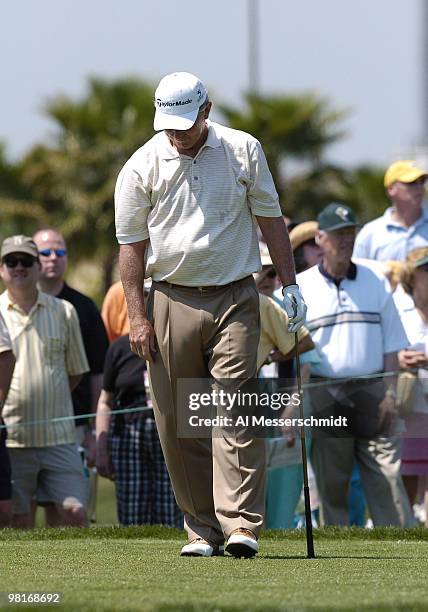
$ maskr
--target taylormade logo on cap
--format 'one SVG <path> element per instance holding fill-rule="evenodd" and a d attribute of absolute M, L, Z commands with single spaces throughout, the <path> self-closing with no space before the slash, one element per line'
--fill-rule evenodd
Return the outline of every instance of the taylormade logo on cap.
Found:
<path fill-rule="evenodd" d="M 161 80 L 156 90 L 154 103 L 156 108 L 156 112 L 154 122 L 154 130 L 172 129 L 183 130 L 189 129 L 194 123 L 198 114 L 200 107 L 207 98 L 207 93 L 203 84 L 195 75 L 185 72 L 177 72 L 166 76 Z"/>
<path fill-rule="evenodd" d="M 158 98 L 156 101 L 157 106 L 162 107 L 166 107 L 181 106 L 186 104 L 190 104 L 192 101 L 192 99 L 188 99 L 184 101 L 179 100 L 171 102 L 167 101 L 165 102 Z"/>

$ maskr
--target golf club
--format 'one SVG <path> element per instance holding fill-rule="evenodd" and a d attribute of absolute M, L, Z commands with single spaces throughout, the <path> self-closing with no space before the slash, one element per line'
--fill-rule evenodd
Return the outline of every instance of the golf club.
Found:
<path fill-rule="evenodd" d="M 303 399 L 303 392 L 301 379 L 300 360 L 298 350 L 298 334 L 296 331 L 295 336 L 296 368 L 297 382 L 300 402 L 299 403 L 299 415 L 301 420 L 300 431 L 301 444 L 302 462 L 303 474 L 304 494 L 306 529 L 307 553 L 307 558 L 315 558 L 313 535 L 311 510 L 308 478 L 307 455 L 306 450 L 304 422 Z"/>

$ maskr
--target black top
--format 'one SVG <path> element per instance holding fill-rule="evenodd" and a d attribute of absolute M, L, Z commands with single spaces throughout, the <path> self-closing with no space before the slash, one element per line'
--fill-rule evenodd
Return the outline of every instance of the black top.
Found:
<path fill-rule="evenodd" d="M 103 389 L 114 394 L 116 407 L 119 402 L 120 407 L 128 407 L 134 403 L 137 395 L 140 405 L 146 404 L 145 395 L 144 372 L 146 368 L 145 361 L 132 352 L 129 343 L 129 335 L 125 335 L 117 339 L 109 346 L 105 360 L 104 373 L 104 382 Z"/>
<path fill-rule="evenodd" d="M 88 297 L 64 283 L 62 290 L 56 297 L 63 299 L 69 302 L 75 307 L 78 316 L 84 345 L 89 365 L 90 372 L 82 374 L 82 380 L 72 393 L 73 406 L 75 415 L 79 415 L 86 414 L 91 412 L 91 391 L 90 374 L 103 374 L 105 356 L 108 348 L 108 337 L 99 310 L 93 301 Z M 86 424 L 89 419 L 77 419 L 76 425 Z"/>

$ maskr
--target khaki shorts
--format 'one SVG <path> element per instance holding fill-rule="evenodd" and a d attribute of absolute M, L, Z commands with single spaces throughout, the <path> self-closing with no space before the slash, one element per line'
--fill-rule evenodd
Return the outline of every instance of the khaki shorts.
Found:
<path fill-rule="evenodd" d="M 49 447 L 15 448 L 8 448 L 12 469 L 12 502 L 14 514 L 28 514 L 31 510 L 31 505 L 39 485 L 42 487 L 51 501 L 65 508 L 86 506 L 87 500 L 87 488 L 82 466 L 82 462 L 75 444 L 66 444 Z"/>
<path fill-rule="evenodd" d="M 38 481 L 38 485 L 36 493 L 36 498 L 37 504 L 41 506 L 45 506 L 54 502 L 50 498 L 46 491 L 46 489 L 40 481 Z M 79 448 L 84 440 L 87 429 L 87 425 L 76 426 L 76 439 L 77 447 Z M 86 485 L 86 499 L 90 500 L 89 499 L 90 491 L 90 483 L 89 474 L 85 474 L 83 471 Z M 80 453 L 79 454 L 80 458 L 83 466 L 83 459 Z"/>

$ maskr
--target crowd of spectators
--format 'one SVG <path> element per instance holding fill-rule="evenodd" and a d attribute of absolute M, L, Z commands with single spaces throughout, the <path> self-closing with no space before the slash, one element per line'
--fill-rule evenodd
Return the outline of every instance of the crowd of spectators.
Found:
<path fill-rule="evenodd" d="M 392 164 L 385 173 L 385 190 L 392 203 L 383 215 L 360 228 L 353 210 L 340 202 L 328 204 L 315 219 L 292 225 L 290 233 L 299 287 L 308 306 L 306 325 L 298 333 L 298 349 L 306 388 L 304 412 L 320 416 L 347 416 L 347 426 L 308 430 L 311 465 L 315 476 L 321 524 L 363 524 L 409 526 L 416 524 L 414 509 L 420 504 L 425 522 L 428 491 L 428 215 L 423 203 L 427 173 L 413 162 L 404 160 Z M 145 362 L 130 351 L 128 314 L 122 284 L 116 282 L 106 294 L 101 313 L 91 299 L 69 286 L 64 280 L 67 268 L 67 246 L 61 233 L 52 228 L 39 229 L 33 237 L 13 236 L 2 241 L 0 271 L 5 289 L 0 298 L 0 526 L 34 527 L 36 505 L 44 506 L 46 526 L 84 526 L 95 520 L 96 473 L 115 482 L 118 515 L 120 524 L 163 524 L 182 528 L 183 516 L 175 501 L 154 421 Z M 277 276 L 265 243 L 260 242 L 262 269 L 254 276 L 259 293 L 261 334 L 257 356 L 258 377 L 293 380 L 296 351 L 293 334 L 288 333 Z M 266 440 L 268 474 L 266 527 L 292 528 L 303 485 L 298 435 L 292 428 L 283 430 L 282 437 Z"/>

